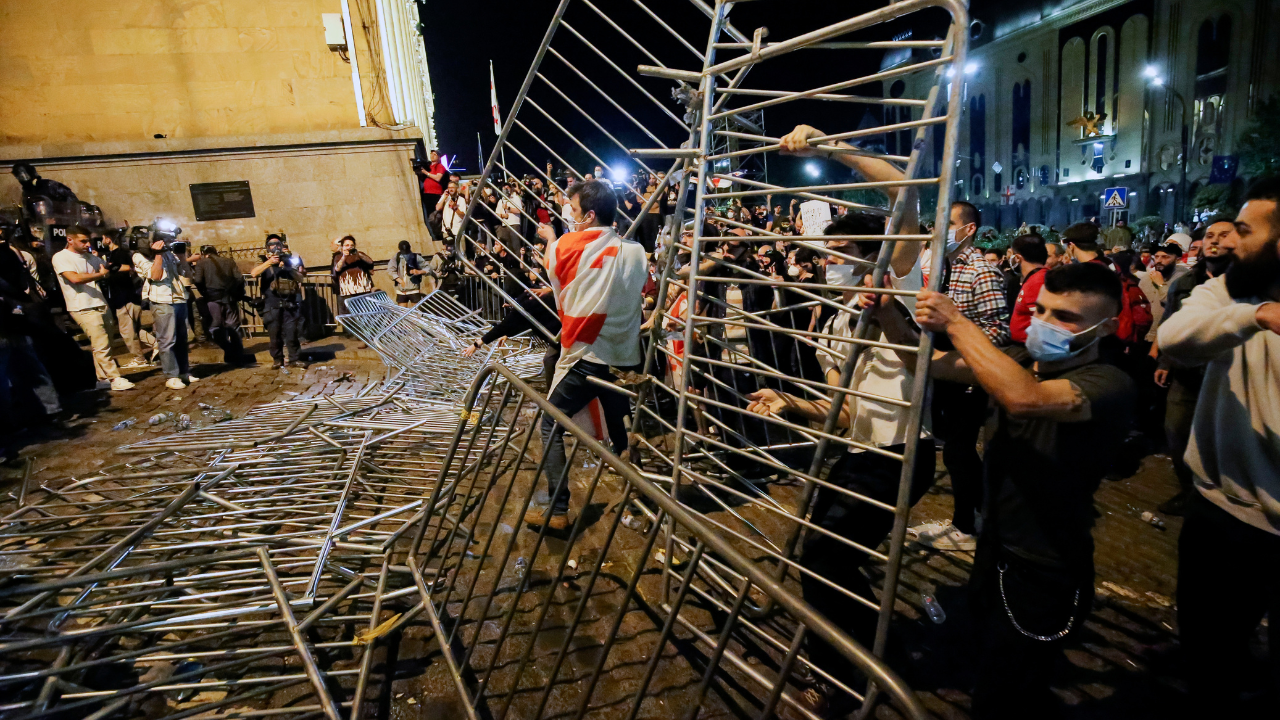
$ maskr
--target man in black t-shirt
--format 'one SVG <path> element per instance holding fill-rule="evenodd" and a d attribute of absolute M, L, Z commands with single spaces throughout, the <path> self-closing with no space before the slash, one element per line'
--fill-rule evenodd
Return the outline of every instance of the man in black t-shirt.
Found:
<path fill-rule="evenodd" d="M 102 284 L 108 305 L 115 315 L 119 333 L 130 353 L 136 358 L 120 365 L 125 369 L 149 366 L 148 358 L 154 353 L 155 338 L 141 326 L 141 315 L 140 296 L 133 265 L 132 253 L 121 244 L 121 234 L 111 233 L 106 236 L 107 245 L 106 264 L 112 271 Z M 143 342 L 149 347 L 144 355 Z"/>
<path fill-rule="evenodd" d="M 978 681 L 972 704 L 975 719 L 1044 717 L 1053 666 L 1060 657 L 1062 641 L 1083 624 L 1090 611 L 1094 581 L 1092 526 L 1096 515 L 1092 498 L 1133 418 L 1138 393 L 1127 373 L 1100 360 L 1099 340 L 1117 331 L 1122 289 L 1117 275 L 1099 263 L 1063 265 L 1047 272 L 1024 347 L 997 348 L 979 326 L 965 317 L 945 294 L 925 291 L 916 300 L 916 319 L 922 329 L 948 335 L 956 350 L 934 353 L 931 377 L 982 385 L 996 404 L 997 424 L 984 452 L 985 506 L 970 590 L 980 626 Z M 894 343 L 909 340 L 905 320 L 891 313 L 877 313 L 887 335 Z"/>

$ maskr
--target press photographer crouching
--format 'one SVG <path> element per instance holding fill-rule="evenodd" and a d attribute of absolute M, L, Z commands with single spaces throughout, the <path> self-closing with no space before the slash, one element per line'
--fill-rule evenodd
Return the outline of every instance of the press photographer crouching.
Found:
<path fill-rule="evenodd" d="M 292 254 L 282 237 L 269 234 L 266 247 L 266 260 L 251 271 L 251 276 L 259 279 L 262 306 L 260 310 L 269 336 L 269 351 L 273 361 L 273 368 L 280 369 L 286 366 L 306 367 L 300 358 L 300 336 L 303 324 L 302 304 L 303 300 L 302 281 L 305 274 L 305 266 L 299 256 Z"/>

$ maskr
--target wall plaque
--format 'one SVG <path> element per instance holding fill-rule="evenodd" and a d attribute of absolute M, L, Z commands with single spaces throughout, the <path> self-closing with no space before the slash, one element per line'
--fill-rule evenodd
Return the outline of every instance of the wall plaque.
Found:
<path fill-rule="evenodd" d="M 195 219 L 201 221 L 255 217 L 249 181 L 232 181 L 228 182 L 191 184 L 190 187 Z"/>

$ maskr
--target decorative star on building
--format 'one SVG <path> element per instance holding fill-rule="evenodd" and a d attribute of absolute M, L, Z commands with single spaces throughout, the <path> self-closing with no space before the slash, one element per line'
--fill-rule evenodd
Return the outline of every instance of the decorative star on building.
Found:
<path fill-rule="evenodd" d="M 1068 126 L 1081 128 L 1084 132 L 1084 137 L 1100 136 L 1102 132 L 1099 127 L 1107 117 L 1107 113 L 1103 113 L 1096 115 L 1091 111 L 1086 111 L 1083 115 L 1065 124 Z"/>

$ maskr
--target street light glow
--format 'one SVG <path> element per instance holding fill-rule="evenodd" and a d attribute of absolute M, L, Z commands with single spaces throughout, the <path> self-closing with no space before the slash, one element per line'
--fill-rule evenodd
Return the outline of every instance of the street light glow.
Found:
<path fill-rule="evenodd" d="M 1158 69 L 1153 65 L 1148 65 L 1144 70 L 1144 76 L 1148 78 L 1156 78 L 1158 75 Z"/>
<path fill-rule="evenodd" d="M 977 63 L 972 61 L 965 64 L 964 68 L 964 72 L 966 75 L 970 75 L 974 74 L 979 67 Z"/>
<path fill-rule="evenodd" d="M 805 168 L 806 172 L 812 177 L 817 177 L 820 175 L 821 171 L 816 163 L 806 163 Z"/>
<path fill-rule="evenodd" d="M 1151 83 L 1154 86 L 1158 87 L 1162 87 L 1164 83 L 1163 78 L 1157 76 L 1157 77 L 1152 78 Z"/>
<path fill-rule="evenodd" d="M 617 182 L 624 182 L 628 177 L 626 169 L 619 166 L 616 166 L 609 168 L 610 178 Z"/>

